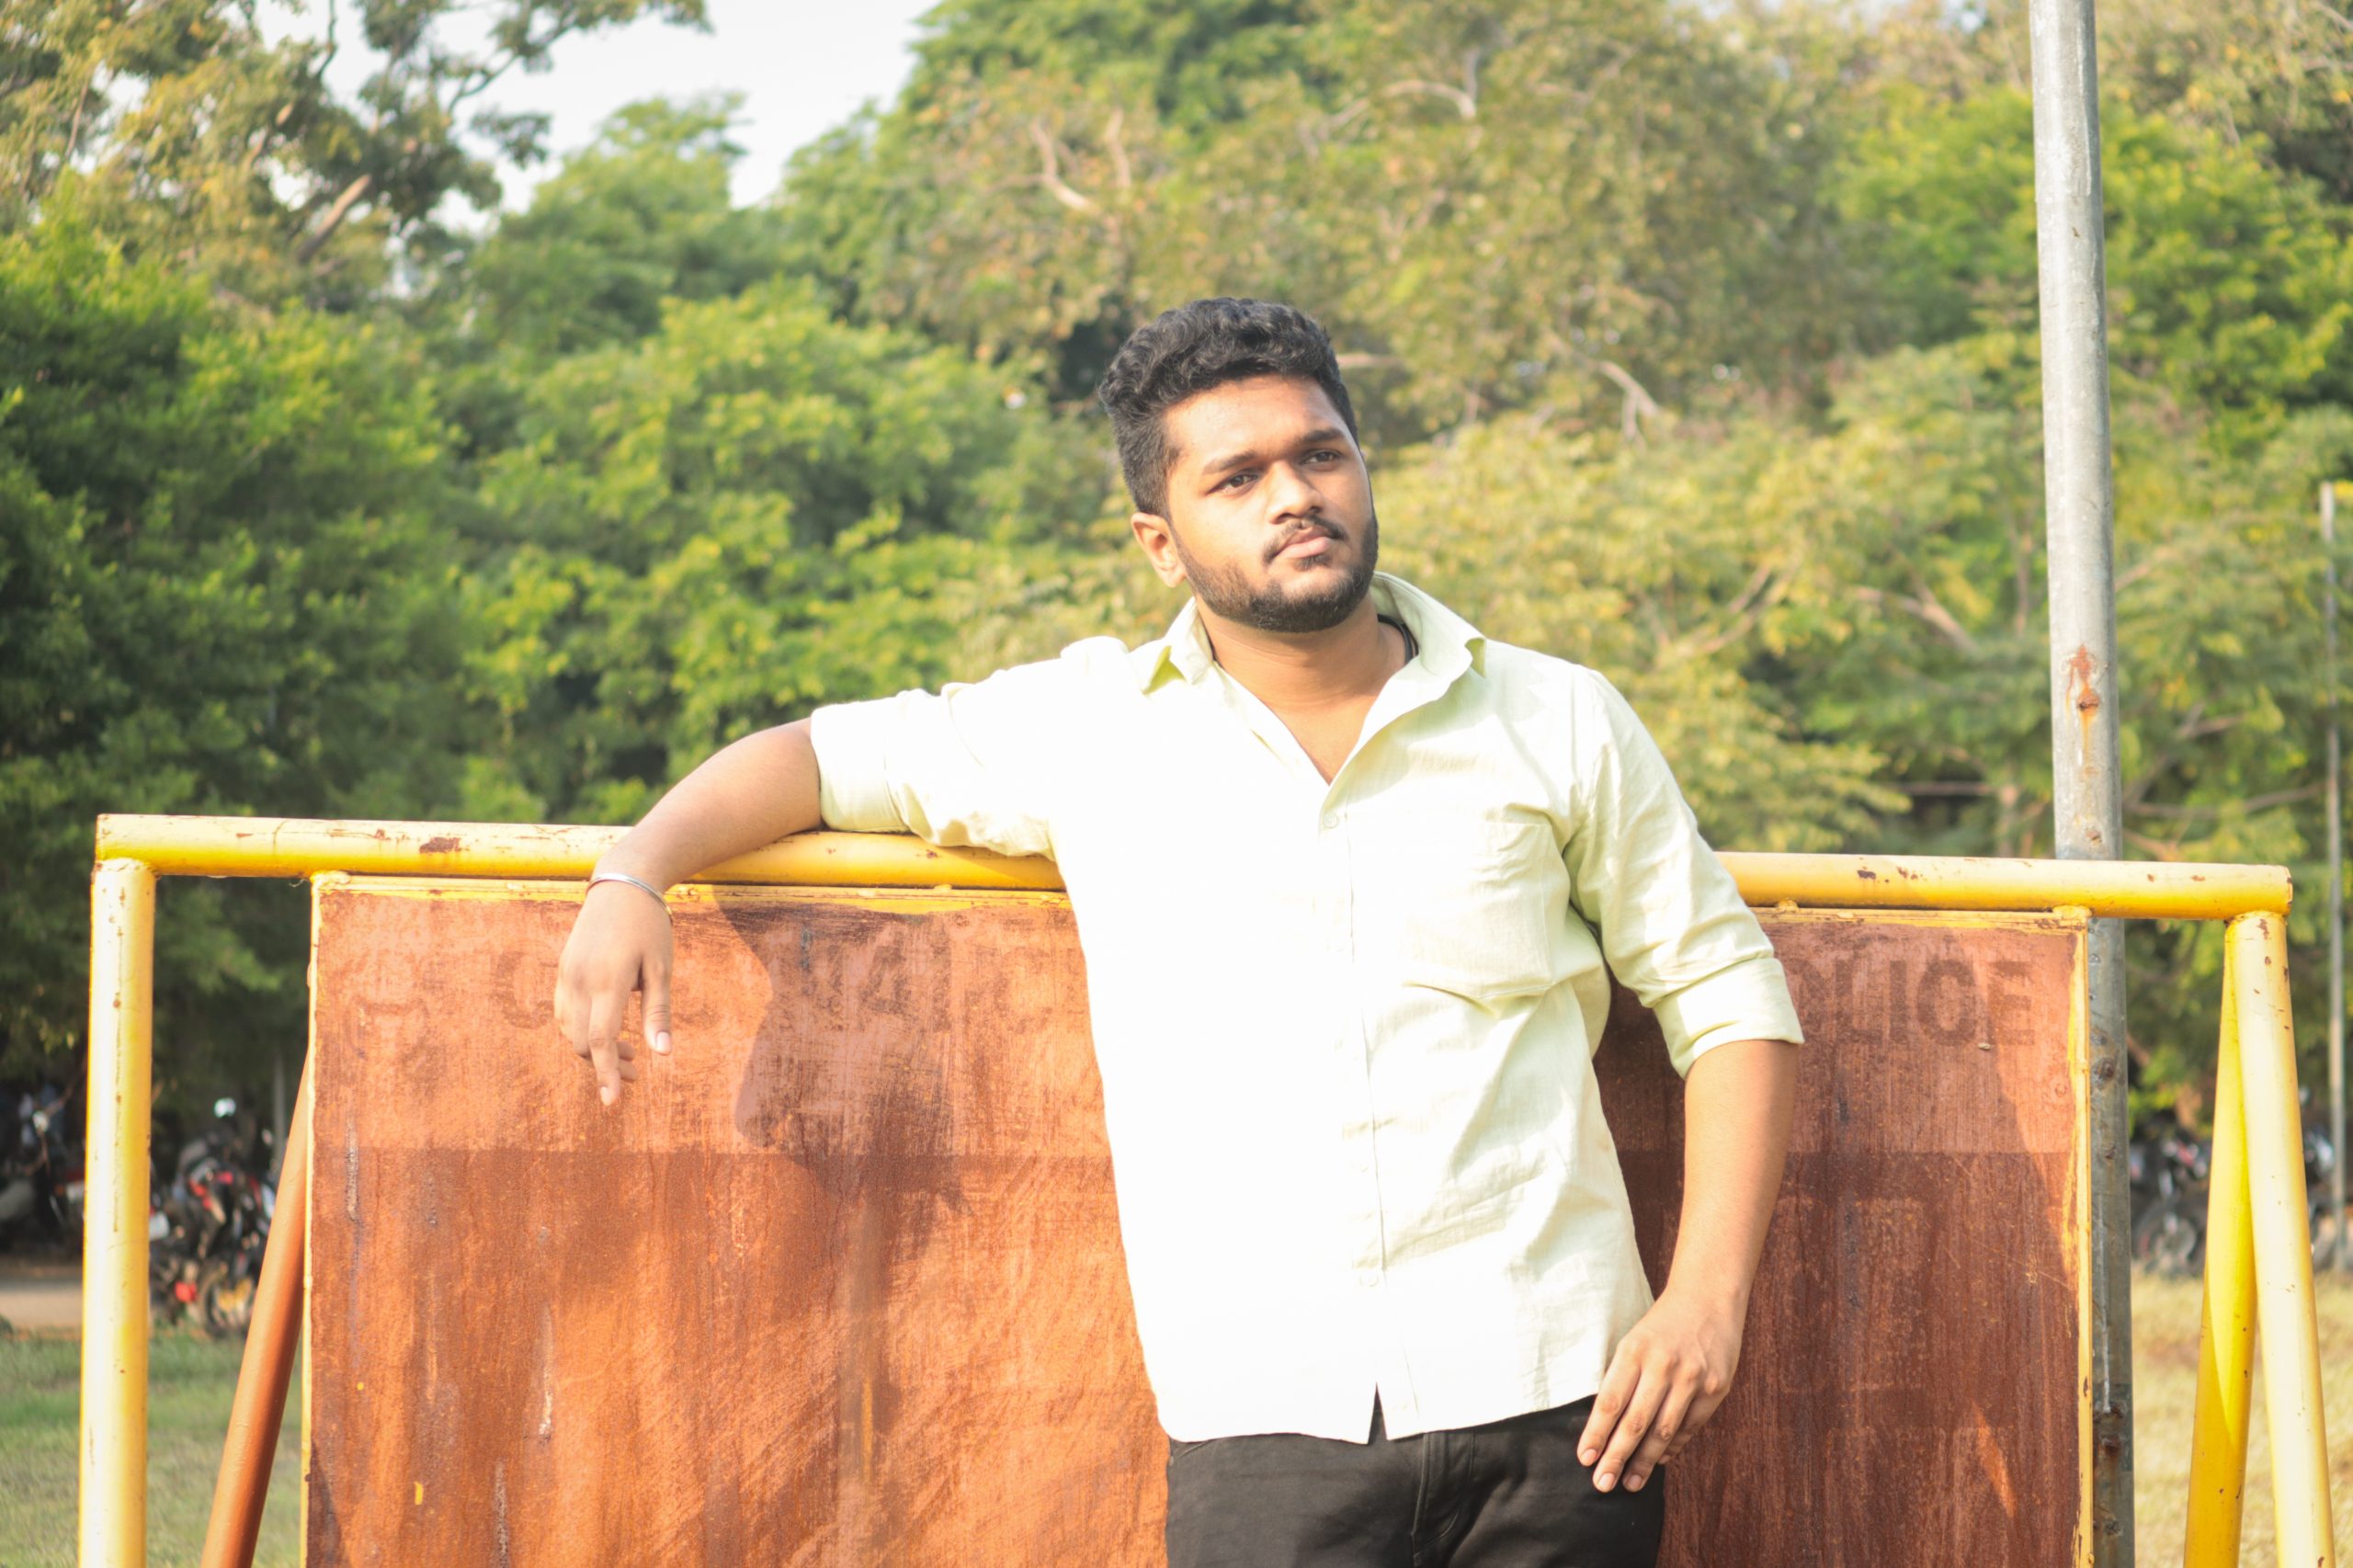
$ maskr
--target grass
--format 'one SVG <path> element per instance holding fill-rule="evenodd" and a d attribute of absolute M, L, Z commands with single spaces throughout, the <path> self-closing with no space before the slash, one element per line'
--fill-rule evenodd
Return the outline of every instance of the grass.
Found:
<path fill-rule="evenodd" d="M 76 1562 L 75 1514 L 80 1344 L 71 1337 L 0 1338 L 0 1568 L 70 1568 Z M 195 1565 L 199 1558 L 242 1346 L 165 1333 L 151 1342 L 149 1561 L 155 1565 Z M 281 1442 L 256 1561 L 257 1568 L 293 1568 L 300 1561 L 297 1523 L 300 1469 L 295 1415 Z"/>
<path fill-rule="evenodd" d="M 79 1346 L 71 1338 L 0 1338 L 0 1568 L 69 1568 L 74 1562 L 74 1504 Z M 2133 1290 L 2136 1414 L 2136 1525 L 2140 1563 L 2173 1568 L 2181 1559 L 2199 1315 L 2197 1282 L 2140 1278 Z M 150 1562 L 160 1566 L 198 1562 L 240 1347 L 173 1335 L 156 1338 L 151 1353 Z M 2347 1510 L 2353 1508 L 2353 1280 L 2325 1277 L 2319 1287 L 2321 1356 L 2340 1549 L 2349 1541 Z M 2276 1562 L 2268 1457 L 2258 1375 L 2252 1423 L 2243 1563 L 2248 1568 L 2272 1568 Z M 277 1464 L 256 1563 L 268 1568 L 291 1568 L 300 1562 L 296 1532 L 297 1449 L 291 1420 Z"/>
<path fill-rule="evenodd" d="M 2136 1278 L 2133 1289 L 2135 1405 L 2135 1501 L 2138 1562 L 2168 1568 L 2180 1563 L 2185 1530 L 2188 1455 L 2200 1318 L 2199 1282 Z M 2338 1273 L 2316 1280 L 2323 1397 L 2339 1558 L 2353 1541 L 2353 1281 Z M 2241 1560 L 2249 1568 L 2270 1568 L 2277 1561 L 2269 1456 L 2258 1343 L 2253 1400 Z"/>

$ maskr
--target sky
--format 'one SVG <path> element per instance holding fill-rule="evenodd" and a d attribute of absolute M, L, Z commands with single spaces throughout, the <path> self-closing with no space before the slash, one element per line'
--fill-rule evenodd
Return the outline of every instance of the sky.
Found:
<path fill-rule="evenodd" d="M 890 101 L 906 78 L 918 18 L 936 0 L 709 0 L 707 32 L 649 21 L 561 42 L 551 52 L 551 69 L 536 74 L 509 74 L 482 97 L 502 110 L 546 112 L 553 117 L 548 145 L 556 157 L 525 171 L 501 171 L 507 207 L 520 206 L 563 153 L 586 144 L 602 119 L 626 104 L 652 97 L 683 97 L 731 90 L 745 95 L 744 118 L 735 137 L 747 152 L 735 171 L 734 194 L 738 201 L 753 201 L 773 191 L 788 153 L 842 122 L 868 100 Z M 302 15 L 263 9 L 265 30 L 276 35 L 317 31 L 323 26 L 324 0 L 311 0 Z M 329 75 L 347 93 L 366 75 L 366 62 L 348 49 Z"/>

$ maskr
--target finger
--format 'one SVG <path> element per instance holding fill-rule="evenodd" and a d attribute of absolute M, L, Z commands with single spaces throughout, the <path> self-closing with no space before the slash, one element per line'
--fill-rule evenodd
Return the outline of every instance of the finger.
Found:
<path fill-rule="evenodd" d="M 560 1035 L 576 1052 L 584 1057 L 587 1054 L 573 989 L 563 978 L 559 978 L 552 998 L 552 1016 Z"/>
<path fill-rule="evenodd" d="M 585 1010 L 574 1013 L 564 1020 L 563 1028 L 566 1042 L 574 1052 L 584 1061 L 590 1060 L 591 1054 L 588 1031 L 585 1023 Z"/>
<path fill-rule="evenodd" d="M 620 1081 L 625 1084 L 638 1082 L 642 1069 L 635 1058 L 635 1052 L 625 1035 L 616 1042 L 617 1072 Z"/>
<path fill-rule="evenodd" d="M 1664 1381 L 1656 1372 L 1646 1369 L 1637 1388 L 1628 1403 L 1596 1468 L 1594 1479 L 1598 1491 L 1611 1491 L 1617 1485 L 1627 1465 L 1653 1424 L 1665 1394 Z"/>
<path fill-rule="evenodd" d="M 576 1027 L 569 1030 L 573 1051 L 584 1061 L 594 1061 L 593 1044 L 596 1032 L 585 1020 L 587 1015 L 584 1012 L 575 1014 Z M 619 1057 L 625 1062 L 635 1056 L 635 1043 L 616 1027 L 614 1030 Z"/>
<path fill-rule="evenodd" d="M 1675 1458 L 1691 1442 L 1704 1424 L 1711 1419 L 1728 1396 L 1730 1386 L 1729 1378 L 1703 1376 L 1693 1392 L 1689 1405 L 1678 1423 L 1679 1429 L 1666 1450 L 1665 1459 Z"/>
<path fill-rule="evenodd" d="M 1624 1484 L 1628 1490 L 1640 1490 L 1656 1466 L 1664 1460 L 1673 1442 L 1683 1433 L 1693 1401 L 1696 1380 L 1679 1380 L 1671 1386 L 1654 1423 L 1626 1468 Z"/>
<path fill-rule="evenodd" d="M 666 1055 L 671 1050 L 669 971 L 666 962 L 649 963 L 643 983 L 642 1019 L 644 1040 L 654 1052 Z"/>
<path fill-rule="evenodd" d="M 1578 1445 L 1580 1463 L 1595 1466 L 1612 1436 L 1620 1415 L 1623 1412 L 1639 1382 L 1638 1348 L 1622 1340 L 1595 1396 L 1592 1409 Z"/>
<path fill-rule="evenodd" d="M 591 1005 L 587 1035 L 598 1082 L 600 1097 L 605 1106 L 612 1106 L 619 1098 L 621 1082 L 618 1039 L 619 1006 L 601 994 Z"/>

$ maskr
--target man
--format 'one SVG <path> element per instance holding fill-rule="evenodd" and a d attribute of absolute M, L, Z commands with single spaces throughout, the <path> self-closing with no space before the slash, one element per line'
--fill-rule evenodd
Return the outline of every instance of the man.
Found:
<path fill-rule="evenodd" d="M 557 1014 L 611 1104 L 641 1065 L 620 1028 L 631 991 L 642 989 L 645 1042 L 668 1051 L 669 932 L 658 891 L 716 861 L 819 824 L 1056 858 L 1079 926 L 1138 1330 L 1170 1448 L 1167 1544 L 1173 1564 L 1619 1568 L 1654 1561 L 1664 1503 L 1657 1472 L 1721 1403 L 1738 1358 L 1745 1307 L 1784 1157 L 1799 1035 L 1780 969 L 1633 712 L 1594 671 L 1486 639 L 1435 600 L 1376 569 L 1379 528 L 1351 404 L 1324 332 L 1290 307 L 1211 299 L 1163 314 L 1123 346 L 1101 387 L 1135 506 L 1131 530 L 1161 579 L 1192 593 L 1166 636 L 1131 651 L 1105 637 L 972 684 L 835 707 L 730 745 L 681 782 L 601 863 L 561 964 Z M 1687 1189 L 1669 1283 L 1653 1301 L 1590 1062 L 1608 1008 L 1605 961 L 1656 1012 L 1686 1090 Z"/>

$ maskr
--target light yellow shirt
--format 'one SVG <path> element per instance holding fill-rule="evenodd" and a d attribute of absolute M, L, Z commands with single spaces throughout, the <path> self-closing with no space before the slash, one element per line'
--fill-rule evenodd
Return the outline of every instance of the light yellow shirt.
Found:
<path fill-rule="evenodd" d="M 1180 1440 L 1281 1431 L 1366 1441 L 1376 1392 L 1392 1435 L 1472 1426 L 1571 1402 L 1597 1390 L 1615 1343 L 1653 1301 L 1592 1067 L 1614 973 L 1656 1012 L 1677 1073 L 1711 1046 L 1741 1038 L 1801 1039 L 1780 967 L 1636 716 L 1605 678 L 1586 667 L 1488 639 L 1419 589 L 1376 574 L 1375 603 L 1413 630 L 1420 651 L 1380 692 L 1355 748 L 1328 785 L 1279 718 L 1218 666 L 1190 603 L 1162 639 L 1131 651 L 1106 636 L 974 683 L 820 709 L 812 721 L 826 824 L 1057 859 L 1082 943 L 1136 1323 L 1164 1427 Z"/>

